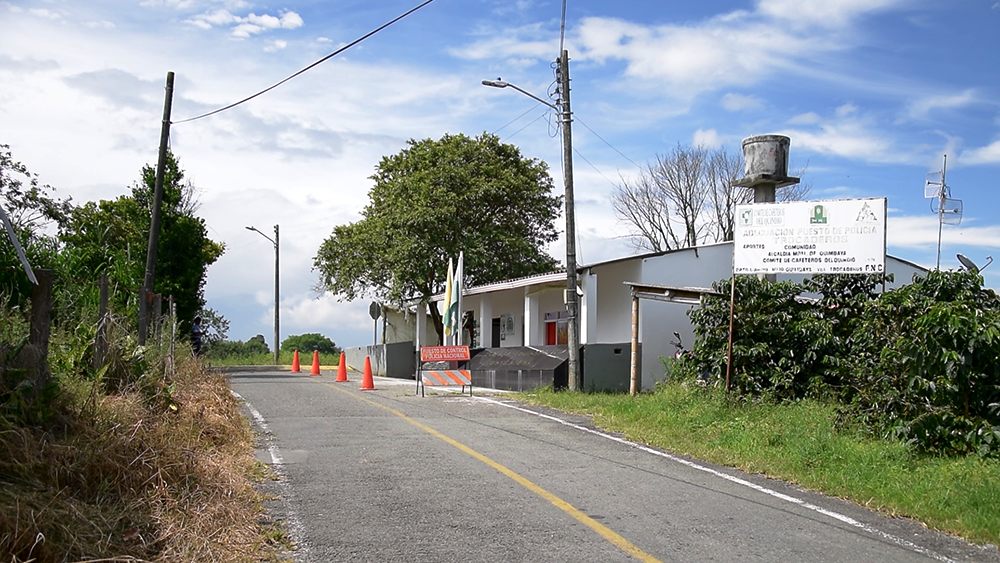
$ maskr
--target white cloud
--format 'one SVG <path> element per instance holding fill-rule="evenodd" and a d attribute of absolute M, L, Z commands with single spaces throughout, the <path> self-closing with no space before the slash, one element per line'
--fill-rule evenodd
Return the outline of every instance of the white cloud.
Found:
<path fill-rule="evenodd" d="M 227 9 L 219 9 L 214 11 L 196 15 L 186 20 L 187 23 L 206 30 L 216 26 L 223 26 L 236 24 L 231 31 L 233 36 L 243 38 L 262 33 L 267 30 L 284 29 L 295 29 L 305 24 L 297 12 L 287 11 L 282 13 L 280 17 L 266 14 L 258 15 L 252 12 L 245 17 L 237 16 Z"/>
<path fill-rule="evenodd" d="M 927 96 L 911 102 L 908 107 L 908 113 L 912 118 L 921 119 L 926 118 L 930 112 L 936 109 L 952 109 L 966 106 L 977 101 L 976 91 L 973 89 L 968 89 L 960 93 L 952 94 Z"/>
<path fill-rule="evenodd" d="M 84 23 L 83 25 L 89 28 L 94 28 L 113 29 L 116 27 L 114 23 L 106 20 L 100 21 L 93 21 Z"/>
<path fill-rule="evenodd" d="M 746 110 L 757 110 L 765 108 L 765 103 L 763 99 L 753 96 L 734 93 L 727 93 L 722 97 L 721 106 L 728 111 L 734 112 Z"/>
<path fill-rule="evenodd" d="M 315 41 L 322 43 L 330 43 L 333 41 L 329 38 L 325 37 L 318 37 Z"/>
<path fill-rule="evenodd" d="M 269 52 L 275 52 L 279 50 L 285 49 L 287 46 L 287 42 L 283 40 L 276 40 L 271 42 L 266 46 L 264 47 L 264 51 Z"/>
<path fill-rule="evenodd" d="M 759 0 L 757 11 L 772 18 L 786 21 L 792 25 L 804 26 L 812 25 L 830 28 L 845 26 L 858 17 L 867 13 L 884 10 L 900 4 L 902 0 Z"/>
<path fill-rule="evenodd" d="M 723 143 L 721 138 L 715 129 L 704 130 L 698 129 L 693 136 L 693 145 L 698 146 L 703 146 L 709 148 L 716 148 L 721 147 Z"/>
<path fill-rule="evenodd" d="M 820 116 L 814 112 L 810 112 L 797 115 L 788 120 L 788 124 L 797 124 L 806 125 L 819 123 L 821 120 Z"/>
<path fill-rule="evenodd" d="M 897 153 L 894 149 L 895 141 L 866 120 L 855 118 L 844 118 L 819 124 L 818 129 L 804 129 L 788 130 L 780 133 L 793 139 L 794 145 L 821 153 L 870 162 L 908 162 L 909 156 Z"/>
<path fill-rule="evenodd" d="M 53 20 L 57 20 L 62 19 L 62 15 L 59 13 L 52 10 L 41 8 L 36 9 L 30 9 L 28 12 L 34 15 L 40 17 Z"/>
<path fill-rule="evenodd" d="M 835 113 L 837 117 L 845 117 L 857 113 L 858 109 L 855 105 L 851 104 L 845 104 L 836 108 Z"/>
<path fill-rule="evenodd" d="M 996 164 L 1000 163 L 1000 139 L 987 146 L 962 152 L 959 159 L 964 164 Z"/>
<path fill-rule="evenodd" d="M 938 218 L 929 212 L 927 215 L 915 216 L 888 217 L 887 230 L 887 244 L 892 247 L 914 249 L 936 248 L 938 240 Z M 946 226 L 942 231 L 942 245 L 958 245 L 992 249 L 1000 248 L 1000 225 L 972 226 Z"/>

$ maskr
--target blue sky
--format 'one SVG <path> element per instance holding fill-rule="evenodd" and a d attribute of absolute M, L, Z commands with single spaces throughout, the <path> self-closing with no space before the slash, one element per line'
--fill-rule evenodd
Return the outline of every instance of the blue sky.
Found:
<path fill-rule="evenodd" d="M 925 178 L 948 155 L 948 184 L 966 208 L 962 225 L 944 227 L 942 268 L 956 268 L 958 251 L 983 264 L 989 254 L 1000 258 L 1000 220 L 997 209 L 1000 166 L 1000 3 L 995 0 L 720 0 L 680 2 L 568 0 L 565 44 L 571 59 L 579 261 L 587 263 L 629 255 L 632 249 L 608 202 L 615 182 L 681 142 L 738 150 L 743 137 L 776 132 L 791 137 L 791 171 L 804 169 L 814 199 L 887 196 L 889 253 L 931 267 L 935 265 L 937 222 L 922 194 Z M 552 135 L 553 114 L 518 92 L 483 87 L 480 80 L 500 77 L 544 98 L 553 78 L 550 64 L 559 53 L 560 1 L 436 0 L 403 21 L 268 94 L 216 116 L 172 127 L 171 144 L 199 193 L 211 237 L 226 244 L 228 252 L 210 269 L 205 297 L 232 322 L 231 338 L 244 340 L 258 333 L 272 339 L 273 253 L 269 242 L 244 227 L 250 224 L 269 234 L 276 223 L 281 227 L 282 336 L 318 331 L 347 346 L 371 342 L 368 302 L 343 303 L 313 290 L 312 256 L 334 225 L 358 220 L 378 160 L 403 148 L 407 139 L 438 138 L 445 133 L 495 132 L 527 155 L 548 161 L 557 186 L 561 186 L 560 140 Z M 166 71 L 175 71 L 174 122 L 232 103 L 278 81 L 416 5 L 417 0 L 248 2 L 241 0 L 162 0 L 130 1 L 0 0 L 0 138 L 35 174 L 79 202 L 125 194 L 144 163 L 155 163 Z M 989 287 L 1000 287 L 1000 265 L 984 271 Z M 562 257 L 562 240 L 548 250 Z"/>

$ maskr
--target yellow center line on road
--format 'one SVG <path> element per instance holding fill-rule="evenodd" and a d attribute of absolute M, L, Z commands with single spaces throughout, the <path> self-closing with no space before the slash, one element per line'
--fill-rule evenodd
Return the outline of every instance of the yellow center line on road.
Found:
<path fill-rule="evenodd" d="M 413 419 L 398 411 L 330 383 L 319 381 L 324 385 L 389 412 L 416 427 L 449 444 L 507 476 L 522 486 L 546 500 L 575 519 L 593 530 L 606 540 L 637 560 L 648 563 L 662 563 L 661 561 L 636 546 L 620 535 L 587 515 L 567 502 L 503 465 L 459 442 Z"/>

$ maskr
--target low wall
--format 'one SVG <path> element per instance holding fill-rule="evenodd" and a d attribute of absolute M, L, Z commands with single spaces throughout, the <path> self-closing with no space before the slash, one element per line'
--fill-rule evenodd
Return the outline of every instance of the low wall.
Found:
<path fill-rule="evenodd" d="M 583 389 L 587 391 L 614 392 L 629 392 L 630 386 L 631 352 L 631 342 L 620 344 L 587 344 L 582 347 L 581 356 L 581 361 L 583 369 Z M 641 344 L 639 354 L 639 373 L 641 373 Z"/>
<path fill-rule="evenodd" d="M 373 375 L 409 379 L 413 379 L 415 371 L 414 355 L 415 354 L 413 342 L 399 342 L 388 344 L 348 348 L 344 350 L 347 366 L 351 369 L 359 372 L 363 370 L 365 357 L 370 357 Z"/>

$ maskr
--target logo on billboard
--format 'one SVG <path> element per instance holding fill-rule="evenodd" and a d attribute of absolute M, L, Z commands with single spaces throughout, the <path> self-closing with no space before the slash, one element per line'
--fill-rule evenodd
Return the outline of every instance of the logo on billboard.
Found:
<path fill-rule="evenodd" d="M 812 210 L 812 214 L 810 217 L 810 224 L 827 224 L 827 216 L 826 211 L 823 205 L 815 205 Z"/>
<path fill-rule="evenodd" d="M 878 222 L 878 218 L 867 202 L 865 202 L 862 208 L 857 217 L 856 222 L 865 223 Z"/>
<path fill-rule="evenodd" d="M 753 212 L 750 208 L 741 212 L 740 219 L 741 226 L 752 226 Z"/>

